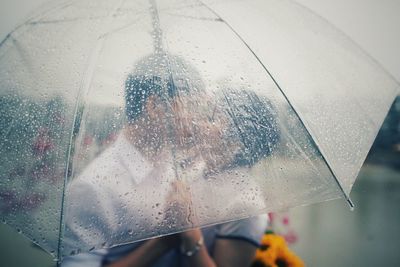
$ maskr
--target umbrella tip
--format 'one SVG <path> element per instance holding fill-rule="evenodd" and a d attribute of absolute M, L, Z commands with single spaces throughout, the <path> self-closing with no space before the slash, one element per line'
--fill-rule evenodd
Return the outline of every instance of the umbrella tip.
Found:
<path fill-rule="evenodd" d="M 346 199 L 348 204 L 351 211 L 354 211 L 354 204 L 350 198 L 348 196 Z"/>

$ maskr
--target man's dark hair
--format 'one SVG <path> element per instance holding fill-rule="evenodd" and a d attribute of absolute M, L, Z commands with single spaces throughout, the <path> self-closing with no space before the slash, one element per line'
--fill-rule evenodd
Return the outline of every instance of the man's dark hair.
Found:
<path fill-rule="evenodd" d="M 157 96 L 163 100 L 167 101 L 181 94 L 195 93 L 203 89 L 202 82 L 199 73 L 182 59 L 176 56 L 168 55 L 151 55 L 142 59 L 136 64 L 133 72 L 129 74 L 125 82 L 125 87 L 126 115 L 129 122 L 133 122 L 143 114 L 147 101 L 150 96 Z"/>
<path fill-rule="evenodd" d="M 234 162 L 229 165 L 242 166 L 251 166 L 271 154 L 280 139 L 280 133 L 277 121 L 277 115 L 273 106 L 269 100 L 259 97 L 255 92 L 242 90 L 240 91 L 224 91 L 224 97 L 226 104 L 226 111 L 231 120 L 231 134 L 231 138 L 238 138 L 242 144 L 242 148 L 236 153 Z"/>

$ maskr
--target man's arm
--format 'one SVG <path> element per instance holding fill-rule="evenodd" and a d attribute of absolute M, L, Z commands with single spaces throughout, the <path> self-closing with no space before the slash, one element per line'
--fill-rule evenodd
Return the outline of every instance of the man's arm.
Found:
<path fill-rule="evenodd" d="M 112 263 L 105 266 L 106 267 L 145 267 L 150 266 L 153 264 L 167 252 L 174 247 L 175 247 L 178 242 L 178 235 L 173 235 L 152 239 L 147 241 L 143 244 L 124 257 Z"/>
<path fill-rule="evenodd" d="M 253 244 L 244 240 L 223 238 L 217 238 L 211 256 L 204 245 L 200 246 L 199 251 L 194 251 L 194 255 L 190 256 L 183 256 L 187 266 L 200 267 L 243 267 L 250 266 L 254 258 L 257 247 Z M 181 234 L 182 244 L 183 248 L 190 249 L 195 248 L 202 236 L 200 229 L 195 229 Z"/>
<path fill-rule="evenodd" d="M 254 258 L 257 247 L 255 245 L 243 240 L 237 239 L 224 239 L 218 238 L 216 241 L 213 253 L 214 255 L 214 259 L 218 267 L 245 267 L 250 266 Z"/>
<path fill-rule="evenodd" d="M 182 250 L 186 251 L 190 251 L 194 254 L 190 256 L 185 256 L 183 255 L 185 263 L 188 263 L 184 266 L 199 267 L 216 267 L 217 265 L 213 258 L 212 258 L 204 244 L 199 245 L 199 241 L 203 239 L 202 233 L 200 229 L 194 229 L 189 231 L 178 234 L 180 235 L 181 243 L 180 245 Z M 196 248 L 197 245 L 197 250 Z"/>

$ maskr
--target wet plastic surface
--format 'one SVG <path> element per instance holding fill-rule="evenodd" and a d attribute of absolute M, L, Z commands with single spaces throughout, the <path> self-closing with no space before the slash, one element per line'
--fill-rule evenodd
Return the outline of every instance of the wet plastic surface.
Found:
<path fill-rule="evenodd" d="M 85 1 L 64 2 L 31 19 L 10 35 L 0 46 L 1 126 L 1 166 L 0 199 L 1 219 L 18 229 L 56 257 L 100 247 L 107 247 L 290 207 L 318 202 L 343 196 L 340 186 L 348 193 L 390 103 L 397 85 L 366 56 L 328 25 L 291 2 L 266 1 L 238 1 L 204 4 L 197 1 Z M 283 21 L 269 13 L 276 9 L 286 16 L 303 19 Z M 383 89 L 372 103 L 370 96 L 378 87 Z M 232 16 L 239 7 L 244 13 L 241 18 Z M 263 25 L 265 32 L 257 30 L 257 25 Z M 251 15 L 251 19 L 244 21 L 245 14 Z"/>

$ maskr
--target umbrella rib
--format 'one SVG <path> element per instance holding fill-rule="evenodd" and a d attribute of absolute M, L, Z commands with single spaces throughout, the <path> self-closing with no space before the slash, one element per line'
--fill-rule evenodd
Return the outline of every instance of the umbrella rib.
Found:
<path fill-rule="evenodd" d="M 95 64 L 96 62 L 105 39 L 103 38 L 98 38 L 92 53 L 88 61 L 87 66 L 85 73 L 82 78 L 80 87 L 76 99 L 75 109 L 74 113 L 73 124 L 71 125 L 76 125 L 76 120 L 78 119 L 79 101 L 79 97 L 89 88 L 93 75 Z M 62 193 L 61 206 L 60 216 L 59 235 L 59 239 L 57 253 L 57 266 L 60 266 L 60 256 L 62 248 L 60 240 L 62 239 L 64 232 L 64 219 L 65 199 L 65 195 L 68 177 L 69 177 L 68 173 L 72 167 L 68 166 L 71 158 L 73 142 L 74 131 L 74 127 L 72 127 L 70 135 L 69 145 L 66 164 L 66 168 L 64 177 L 64 181 Z M 113 14 L 115 14 L 126 0 L 121 0 L 117 6 L 106 18 L 113 19 Z"/>
<path fill-rule="evenodd" d="M 12 31 L 8 33 L 0 43 L 0 49 L 6 42 L 6 41 L 10 39 L 14 34 L 17 30 L 26 25 L 31 26 L 32 26 L 31 22 L 38 18 L 38 17 L 43 16 L 49 13 L 58 9 L 63 9 L 73 4 L 71 3 L 77 0 L 67 0 L 66 2 L 49 9 L 44 12 L 32 17 L 20 24 L 15 27 Z M 0 61 L 6 54 L 6 50 L 7 52 L 9 48 L 5 47 L 7 48 L 1 50 L 0 57 Z M 17 40 L 13 38 L 11 38 L 15 41 Z"/>
<path fill-rule="evenodd" d="M 221 19 L 219 18 L 214 18 L 200 17 L 192 16 L 177 14 L 166 12 L 167 15 L 168 13 L 168 15 L 182 18 L 189 19 L 197 20 L 208 21 L 214 21 L 221 22 Z"/>
<path fill-rule="evenodd" d="M 163 46 L 163 33 L 160 24 L 159 14 L 159 10 L 156 3 L 156 0 L 149 0 L 150 6 L 150 13 L 152 17 L 152 23 L 154 35 L 154 54 L 165 55 L 167 63 L 167 67 L 170 73 L 171 85 L 175 87 L 175 83 L 172 70 L 171 63 Z M 176 178 L 178 181 L 182 181 L 178 171 L 176 152 L 173 145 L 171 151 L 173 159 L 173 167 Z M 195 225 L 194 221 L 190 218 L 195 216 L 195 212 L 191 209 L 193 208 L 192 197 L 189 202 L 188 208 L 189 212 L 186 219 L 190 223 L 193 228 Z M 169 127 L 169 131 L 171 132 L 171 127 Z"/>
<path fill-rule="evenodd" d="M 100 36 L 100 38 L 103 38 L 107 36 L 118 32 L 126 29 L 134 25 L 139 21 L 140 21 L 141 17 L 137 18 L 137 19 L 126 24 L 125 25 L 118 28 L 105 33 Z"/>
<path fill-rule="evenodd" d="M 89 17 L 79 17 L 63 19 L 53 20 L 37 20 L 28 22 L 25 24 L 31 25 L 50 24 L 56 24 L 61 23 L 72 22 L 82 20 L 93 20 L 102 19 L 106 16 L 93 16 Z"/>
<path fill-rule="evenodd" d="M 220 19 L 239 39 L 249 50 L 267 73 L 282 94 L 285 99 L 291 108 L 310 137 L 310 139 L 318 150 L 326 165 L 334 178 L 335 182 L 339 187 L 344 197 L 351 209 L 354 209 L 354 204 L 344 190 L 334 171 L 330 165 L 326 158 L 322 152 L 321 148 L 313 138 L 310 132 L 301 118 L 284 92 L 281 87 L 268 69 L 263 63 L 247 42 L 241 37 L 237 31 L 214 10 L 203 2 L 204 1 L 199 0 L 202 4 Z"/>
<path fill-rule="evenodd" d="M 72 2 L 77 1 L 75 0 L 68 0 L 66 2 L 56 6 L 44 12 L 32 17 L 20 24 L 15 27 L 11 32 L 6 35 L 0 43 L 0 47 L 2 47 L 5 42 L 20 28 L 25 25 L 28 25 L 34 20 L 40 16 L 44 16 L 46 14 L 55 10 L 64 8 L 72 4 Z"/>

